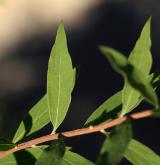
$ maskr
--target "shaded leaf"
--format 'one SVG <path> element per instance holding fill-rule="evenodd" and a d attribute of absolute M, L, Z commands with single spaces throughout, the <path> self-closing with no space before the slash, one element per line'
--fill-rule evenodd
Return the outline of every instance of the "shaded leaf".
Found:
<path fill-rule="evenodd" d="M 15 143 L 16 143 L 26 137 L 31 135 L 41 129 L 50 122 L 50 119 L 48 113 L 47 98 L 46 94 L 42 99 L 40 99 L 36 105 L 29 111 L 23 120 L 20 124 L 14 136 L 13 141 Z M 76 69 L 74 69 L 73 84 L 73 89 L 75 84 L 76 78 Z"/>
<path fill-rule="evenodd" d="M 127 58 L 119 52 L 111 48 L 103 46 L 101 46 L 100 49 L 108 59 L 111 64 L 115 70 L 123 76 L 125 80 L 127 80 L 130 85 L 135 89 L 140 92 L 143 97 L 149 102 L 153 104 L 157 109 L 159 105 L 158 102 L 158 100 L 156 94 L 147 77 L 137 68 L 128 62 Z"/>
<path fill-rule="evenodd" d="M 76 81 L 77 77 L 76 76 L 76 68 L 74 68 L 73 71 L 73 78 L 72 89 L 73 91 Z"/>
<path fill-rule="evenodd" d="M 156 153 L 149 148 L 143 144 L 135 140 L 131 140 L 128 146 L 128 148 L 125 153 L 124 155 L 126 158 L 127 159 L 134 165 L 159 165 L 160 163 L 160 156 L 156 154 Z"/>
<path fill-rule="evenodd" d="M 123 155 L 125 152 L 130 141 L 132 137 L 132 130 L 131 126 L 130 121 L 127 121 L 118 126 L 110 133 L 108 139 L 107 137 L 103 145 L 99 156 L 97 160 L 97 165 L 116 165 L 120 162 L 123 157 Z"/>
<path fill-rule="evenodd" d="M 27 151 L 33 155 L 36 159 L 38 159 L 46 148 L 48 148 L 48 145 L 43 145 L 39 146 L 36 146 L 32 148 L 27 148 L 26 151 Z"/>
<path fill-rule="evenodd" d="M 99 106 L 89 117 L 85 123 L 85 126 L 94 125 L 95 125 L 108 121 L 110 119 L 116 118 L 118 115 L 121 109 L 122 99 L 121 100 L 122 91 L 120 91 L 115 94 L 115 95 L 112 96 Z M 153 73 L 149 76 L 149 80 L 154 88 L 157 88 L 160 84 L 160 70 L 159 70 L 154 73 Z M 140 103 L 144 98 L 141 96 L 137 102 L 138 103 L 134 106 L 138 106 Z"/>
<path fill-rule="evenodd" d="M 148 76 L 151 69 L 152 63 L 152 57 L 150 49 L 151 48 L 150 29 L 151 24 L 151 20 L 149 19 L 145 25 L 143 29 L 140 37 L 137 42 L 128 59 L 129 62 L 140 70 L 146 77 Z M 139 103 L 140 101 L 141 94 L 130 85 L 127 80 L 125 80 L 125 84 L 122 93 L 122 109 L 123 109 L 120 116 L 122 116 L 134 109 Z"/>
<path fill-rule="evenodd" d="M 121 109 L 121 102 L 122 104 L 121 95 L 122 95 L 121 91 L 119 92 L 118 92 L 114 95 L 108 99 L 99 107 L 95 110 L 87 120 L 85 123 L 85 126 L 94 125 L 96 125 L 106 121 L 112 117 L 113 117 L 115 113 L 116 115 L 114 116 L 117 116 L 117 111 L 120 111 Z M 113 112 L 114 110 L 115 112 L 114 114 Z M 110 113 L 111 111 L 111 115 Z"/>
<path fill-rule="evenodd" d="M 8 155 L 2 158 L 0 158 L 0 165 L 34 165 L 36 161 L 37 157 L 38 159 L 39 157 L 42 153 L 44 148 L 43 145 L 41 149 L 41 147 L 31 148 L 29 148 L 25 150 L 19 151 L 13 154 Z"/>
<path fill-rule="evenodd" d="M 34 165 L 36 161 L 36 158 L 29 152 L 25 150 L 23 150 L 19 152 L 15 152 L 14 154 L 16 161 L 17 165 L 26 165 L 31 164 L 29 165 Z"/>
<path fill-rule="evenodd" d="M 48 109 L 46 96 L 44 96 L 29 112 L 24 119 L 20 124 L 18 130 L 17 129 L 15 136 L 14 134 L 13 142 L 16 143 L 25 137 L 28 136 L 44 127 L 44 126 L 50 122 L 49 116 L 48 113 Z"/>
<path fill-rule="evenodd" d="M 0 151 L 6 151 L 7 150 L 15 147 L 15 144 L 14 144 L 8 140 L 4 138 L 0 138 Z"/>
<path fill-rule="evenodd" d="M 71 100 L 71 93 L 73 89 L 73 83 L 75 80 L 74 76 L 75 72 L 72 67 L 72 62 L 68 51 L 66 37 L 63 25 L 61 24 L 58 29 L 55 43 L 52 49 L 49 61 L 48 69 L 47 82 L 47 97 L 49 112 L 50 119 L 52 123 L 54 128 L 53 132 L 57 131 L 56 130 L 63 121 L 65 117 L 69 107 Z"/>
<path fill-rule="evenodd" d="M 75 85 L 78 80 L 80 72 L 80 66 L 79 65 L 77 66 L 73 69 L 73 86 L 72 91 L 74 89 Z"/>
<path fill-rule="evenodd" d="M 38 159 L 36 163 L 36 165 L 60 165 L 60 164 L 65 153 L 65 146 L 63 141 L 62 140 L 58 140 L 56 141 L 46 149 L 43 152 Z"/>
<path fill-rule="evenodd" d="M 62 160 L 60 165 L 93 165 L 95 164 L 85 158 L 81 156 L 76 153 L 74 153 L 70 151 L 66 151 L 66 152 Z"/>
<path fill-rule="evenodd" d="M 151 82 L 154 88 L 157 88 L 160 84 L 160 69 L 158 70 L 154 73 L 153 72 L 150 76 Z"/>

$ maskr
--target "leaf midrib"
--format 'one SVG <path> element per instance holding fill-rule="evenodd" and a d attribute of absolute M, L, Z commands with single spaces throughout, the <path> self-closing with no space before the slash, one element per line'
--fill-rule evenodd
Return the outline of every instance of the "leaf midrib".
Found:
<path fill-rule="evenodd" d="M 55 123 L 54 127 L 53 132 L 55 132 L 57 128 L 58 116 L 59 109 L 60 103 L 61 87 L 61 82 L 60 84 L 61 80 L 61 56 L 60 54 L 59 61 L 59 67 L 58 80 L 58 99 L 56 111 L 55 119 Z"/>

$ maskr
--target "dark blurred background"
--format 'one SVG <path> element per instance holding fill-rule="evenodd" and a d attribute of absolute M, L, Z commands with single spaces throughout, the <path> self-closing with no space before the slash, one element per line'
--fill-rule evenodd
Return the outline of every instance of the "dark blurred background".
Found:
<path fill-rule="evenodd" d="M 47 66 L 50 53 L 54 41 L 56 29 L 62 13 L 62 17 L 65 15 L 64 21 L 66 25 L 69 49 L 73 62 L 74 66 L 80 65 L 80 71 L 78 80 L 73 93 L 71 105 L 67 117 L 59 131 L 70 130 L 82 127 L 88 116 L 102 103 L 108 98 L 123 87 L 123 80 L 111 67 L 109 63 L 99 51 L 97 47 L 100 44 L 104 44 L 119 50 L 128 56 L 134 45 L 139 35 L 146 20 L 152 15 L 152 50 L 154 62 L 152 71 L 155 71 L 160 65 L 160 59 L 159 55 L 160 49 L 160 1 L 156 0 L 102 0 L 97 3 L 96 1 L 84 0 L 77 2 L 73 0 L 68 0 L 54 1 L 52 3 L 48 0 L 43 2 L 40 7 L 36 4 L 37 0 L 25 2 L 25 0 L 19 1 L 5 0 L 0 7 L 0 64 L 0 136 L 8 138 L 12 137 L 19 123 L 23 118 L 25 114 L 46 92 L 46 86 Z M 151 148 L 160 155 L 160 146 L 159 142 L 160 136 L 159 130 L 160 121 L 157 119 L 144 119 L 137 121 L 133 121 L 134 137 Z M 73 150 L 81 154 L 91 160 L 95 161 L 104 137 L 99 133 L 96 134 L 83 136 L 70 139 L 66 141 L 67 144 L 73 146 Z M 144 103 L 136 110 L 150 108 L 150 105 Z M 50 133 L 51 127 L 47 126 L 42 132 L 42 134 Z M 60 7 L 57 13 L 53 11 Z M 122 164 L 129 164 L 125 160 Z M 41 7 L 45 6 L 42 12 Z"/>

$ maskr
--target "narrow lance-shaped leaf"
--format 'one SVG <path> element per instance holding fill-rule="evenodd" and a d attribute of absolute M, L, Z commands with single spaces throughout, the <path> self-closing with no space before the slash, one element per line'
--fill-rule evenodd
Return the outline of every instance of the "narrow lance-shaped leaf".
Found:
<path fill-rule="evenodd" d="M 46 95 L 41 99 L 40 100 L 36 105 L 34 105 L 32 109 L 27 113 L 25 117 L 20 124 L 13 138 L 13 143 L 16 143 L 24 138 L 25 138 L 33 134 L 44 127 L 46 125 L 50 122 L 49 114 L 48 113 L 47 97 Z M 74 88 L 76 76 L 76 69 L 74 69 L 73 84 L 73 88 Z"/>
<path fill-rule="evenodd" d="M 24 119 L 20 124 L 17 131 L 16 132 L 13 139 L 13 142 L 16 143 L 21 140 L 25 137 L 26 137 L 34 133 L 42 128 L 47 124 L 50 122 L 49 116 L 48 113 L 47 99 L 46 96 L 44 96 L 28 113 Z"/>
<path fill-rule="evenodd" d="M 2 158 L 0 158 L 0 165 L 24 165 L 35 164 L 36 160 L 37 159 L 38 159 L 43 152 L 44 147 L 42 146 L 38 147 L 40 146 L 38 146 L 34 148 L 30 148 L 20 151 L 19 151 L 14 154 L 10 154 Z"/>
<path fill-rule="evenodd" d="M 62 139 L 55 141 L 54 144 L 50 145 L 47 149 L 45 149 L 38 159 L 35 165 L 60 165 L 60 164 L 65 153 L 65 147 L 64 143 Z"/>
<path fill-rule="evenodd" d="M 152 64 L 152 57 L 150 49 L 151 49 L 150 29 L 151 23 L 151 19 L 149 19 L 145 25 L 140 36 L 140 37 L 137 42 L 128 59 L 129 62 L 136 67 L 147 77 L 149 74 Z M 125 84 L 122 93 L 122 105 L 123 105 L 122 109 L 123 109 L 120 116 L 122 116 L 134 109 L 136 107 L 140 100 L 141 94 L 130 85 L 127 80 L 125 80 Z"/>
<path fill-rule="evenodd" d="M 159 105 L 156 93 L 155 92 L 147 77 L 142 73 L 141 72 L 136 66 L 134 66 L 128 62 L 127 58 L 119 52 L 111 48 L 103 46 L 101 46 L 100 49 L 108 59 L 111 64 L 115 70 L 123 76 L 126 81 L 127 78 L 128 83 L 135 89 L 139 92 L 140 92 L 143 97 L 149 102 L 155 106 L 156 109 L 157 107 L 158 109 Z"/>
<path fill-rule="evenodd" d="M 123 123 L 115 128 L 110 134 L 108 138 L 107 137 L 103 145 L 99 156 L 97 160 L 97 165 L 116 165 L 120 162 L 123 157 L 123 155 L 125 152 L 130 141 L 132 137 L 132 130 L 130 121 L 127 121 Z"/>
<path fill-rule="evenodd" d="M 160 163 L 160 156 L 158 155 L 153 151 L 149 148 L 143 144 L 133 139 L 134 140 L 131 140 L 126 151 L 124 155 L 126 158 L 127 159 L 134 165 L 159 165 Z"/>
<path fill-rule="evenodd" d="M 63 157 L 60 165 L 95 165 L 95 164 L 85 158 L 80 155 L 79 155 L 76 153 L 70 151 L 66 151 L 64 157 Z"/>
<path fill-rule="evenodd" d="M 57 131 L 56 130 L 63 121 L 65 117 L 69 107 L 71 100 L 71 94 L 73 87 L 74 75 L 75 71 L 73 70 L 72 65 L 71 59 L 68 51 L 66 37 L 63 25 L 61 24 L 58 29 L 55 43 L 52 49 L 49 61 L 48 69 L 47 82 L 47 97 L 49 113 L 50 119 L 52 123 L 54 128 L 53 132 Z"/>
<path fill-rule="evenodd" d="M 21 151 L 16 152 L 19 153 L 15 155 L 13 154 L 8 155 L 2 158 L 0 158 L 0 164 L 3 165 L 20 165 L 19 163 L 23 164 L 23 165 L 27 164 L 27 165 L 31 163 L 32 162 L 29 162 L 31 158 L 29 157 L 29 153 L 31 157 L 35 159 L 35 161 L 40 158 L 42 154 L 44 151 L 48 146 L 37 146 L 33 148 L 29 148 Z M 78 154 L 73 152 L 66 149 L 65 153 L 60 163 L 60 165 L 95 165 L 95 164 Z M 27 153 L 25 160 L 22 160 L 21 156 L 23 152 L 25 154 Z"/>
<path fill-rule="evenodd" d="M 111 117 L 113 117 L 117 116 L 117 113 L 121 110 L 122 98 L 121 100 L 122 94 L 121 90 L 120 92 L 118 92 L 114 95 L 108 99 L 94 111 L 91 115 L 87 120 L 85 123 L 85 126 L 92 125 L 96 125 L 106 121 L 107 119 L 111 119 Z"/>
<path fill-rule="evenodd" d="M 94 125 L 100 124 L 100 123 L 108 121 L 108 120 L 116 117 L 121 113 L 119 113 L 121 109 L 122 99 L 122 91 L 120 91 L 108 99 L 93 112 L 89 117 L 85 123 L 85 126 Z M 154 73 L 153 73 L 149 76 L 149 80 L 154 88 L 155 90 L 160 84 L 160 70 L 159 70 Z M 136 105 L 137 107 L 139 104 L 144 98 L 141 96 L 138 101 Z"/>

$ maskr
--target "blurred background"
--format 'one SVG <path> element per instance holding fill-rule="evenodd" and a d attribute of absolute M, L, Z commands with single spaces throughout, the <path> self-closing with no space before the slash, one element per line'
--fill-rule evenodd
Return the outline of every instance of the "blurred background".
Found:
<path fill-rule="evenodd" d="M 40 0 L 0 0 L 0 136 L 10 139 L 16 130 L 18 125 L 23 118 L 25 114 L 46 92 L 46 82 L 48 61 L 51 49 L 54 42 L 55 35 L 58 24 L 62 18 L 65 23 L 68 39 L 68 45 L 74 66 L 80 65 L 80 71 L 78 80 L 73 93 L 71 105 L 67 117 L 59 131 L 76 129 L 82 127 L 88 116 L 102 103 L 108 98 L 123 87 L 123 79 L 113 70 L 108 62 L 99 51 L 97 47 L 100 44 L 104 44 L 119 50 L 128 56 L 134 45 L 139 35 L 146 20 L 152 15 L 152 41 L 153 43 L 152 50 L 154 62 L 152 71 L 155 71 L 160 65 L 160 59 L 159 55 L 160 49 L 160 1 L 156 0 L 98 0 L 82 0 L 78 2 L 74 0 Z M 151 148 L 155 151 L 160 154 L 160 146 L 159 142 L 160 134 L 158 131 L 160 123 L 157 119 L 146 119 L 133 122 L 134 137 Z M 73 150 L 81 154 L 91 160 L 95 161 L 104 137 L 99 133 L 96 134 L 73 138 L 66 141 L 67 144 L 73 146 Z M 46 135 L 52 129 L 48 125 L 41 133 Z M 138 110 L 150 108 L 150 105 L 143 103 Z M 127 161 L 123 161 L 121 165 L 129 163 Z"/>

